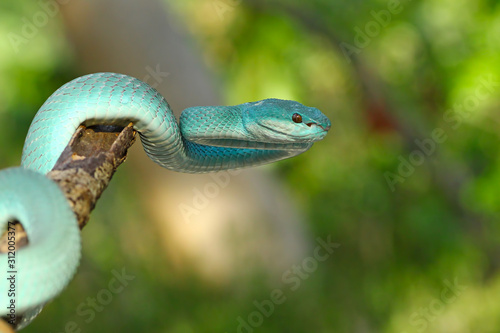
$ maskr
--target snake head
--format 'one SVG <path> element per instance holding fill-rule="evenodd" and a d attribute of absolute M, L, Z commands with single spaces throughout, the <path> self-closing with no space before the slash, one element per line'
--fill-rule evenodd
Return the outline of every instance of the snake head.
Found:
<path fill-rule="evenodd" d="M 258 141 L 270 143 L 282 143 L 286 142 L 295 143 L 312 143 L 320 140 L 324 138 L 331 126 L 331 122 L 319 109 L 312 107 L 308 107 L 300 103 L 295 101 L 275 99 L 267 99 L 259 101 L 247 103 L 240 105 L 243 109 L 243 124 L 248 133 Z"/>
<path fill-rule="evenodd" d="M 213 146 L 235 148 L 268 149 L 283 150 L 307 150 L 315 142 L 324 138 L 331 125 L 330 120 L 316 108 L 306 106 L 294 101 L 274 99 L 267 99 L 260 101 L 246 103 L 234 106 L 195 107 L 184 110 L 180 118 L 180 129 L 184 138 L 188 141 L 199 144 Z"/>

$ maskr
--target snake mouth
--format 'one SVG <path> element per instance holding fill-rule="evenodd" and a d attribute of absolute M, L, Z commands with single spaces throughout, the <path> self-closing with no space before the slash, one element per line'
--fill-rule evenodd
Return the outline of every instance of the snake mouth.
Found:
<path fill-rule="evenodd" d="M 313 122 L 307 123 L 302 123 L 311 129 L 306 132 L 307 133 L 302 133 L 298 134 L 294 133 L 291 133 L 285 129 L 283 130 L 272 127 L 265 124 L 260 125 L 265 128 L 274 133 L 278 134 L 282 136 L 284 141 L 300 143 L 301 142 L 305 143 L 310 142 L 318 141 L 324 138 L 330 128 L 330 126 L 325 127 L 317 123 Z M 286 144 L 285 142 L 281 144 Z"/>
<path fill-rule="evenodd" d="M 306 123 L 306 124 L 308 127 L 317 126 L 321 128 L 325 131 L 327 132 L 331 127 L 331 125 L 325 126 L 325 127 L 322 125 L 318 123 L 312 122 L 308 122 L 310 123 Z"/>
<path fill-rule="evenodd" d="M 310 147 L 311 143 L 310 141 L 306 142 L 289 142 L 285 143 L 279 142 L 254 141 L 234 139 L 205 139 L 203 140 L 197 140 L 191 141 L 187 140 L 189 142 L 206 146 L 240 149 L 263 150 L 302 150 L 306 149 Z"/>

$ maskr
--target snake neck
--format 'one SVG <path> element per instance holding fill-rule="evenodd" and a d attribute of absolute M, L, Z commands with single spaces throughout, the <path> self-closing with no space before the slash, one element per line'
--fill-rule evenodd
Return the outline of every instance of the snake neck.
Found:
<path fill-rule="evenodd" d="M 245 127 L 243 113 L 241 106 L 209 106 L 207 107 L 194 107 L 185 109 L 182 113 L 179 121 L 179 125 L 183 138 L 193 143 L 218 146 L 243 148 L 240 142 L 254 139 L 251 133 L 249 133 Z"/>

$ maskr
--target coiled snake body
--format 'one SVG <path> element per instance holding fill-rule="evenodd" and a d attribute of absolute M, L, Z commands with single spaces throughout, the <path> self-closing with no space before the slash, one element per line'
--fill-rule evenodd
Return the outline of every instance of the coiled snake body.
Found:
<path fill-rule="evenodd" d="M 56 184 L 44 176 L 54 165 L 79 125 L 112 125 L 125 126 L 131 122 L 139 133 L 146 153 L 153 161 L 170 170 L 191 173 L 200 173 L 260 165 L 298 155 L 311 147 L 314 142 L 323 139 L 330 127 L 330 121 L 318 110 L 293 101 L 270 99 L 233 106 L 192 107 L 183 111 L 178 124 L 167 102 L 156 90 L 140 80 L 124 75 L 112 73 L 99 73 L 80 77 L 62 86 L 45 102 L 36 115 L 30 127 L 23 150 L 21 167 L 8 169 L 0 172 L 0 230 L 6 231 L 8 221 L 17 220 L 24 226 L 30 244 L 16 252 L 16 268 L 17 274 L 15 304 L 16 312 L 20 313 L 41 305 L 54 297 L 67 285 L 77 268 L 80 256 L 80 235 L 75 218 L 64 196 Z M 0 316 L 8 314 L 10 281 L 3 276 L 9 271 L 7 254 L 0 254 Z"/>

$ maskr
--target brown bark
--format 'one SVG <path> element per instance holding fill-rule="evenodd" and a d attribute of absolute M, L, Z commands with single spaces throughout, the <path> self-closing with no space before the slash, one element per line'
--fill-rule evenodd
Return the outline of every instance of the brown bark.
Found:
<path fill-rule="evenodd" d="M 91 212 L 94 208 L 100 196 L 106 188 L 119 165 L 125 160 L 128 148 L 134 143 L 136 133 L 133 129 L 131 124 L 124 128 L 102 127 L 87 128 L 80 125 L 54 167 L 47 175 L 60 186 L 77 218 L 81 230 L 87 224 Z M 19 249 L 30 243 L 20 223 L 15 224 L 16 232 L 16 243 Z M 0 253 L 7 253 L 7 238 L 5 233 L 0 239 Z M 10 325 L 5 321 L 0 319 L 0 332 L 8 331 L 4 326 Z M 22 313 L 17 318 L 17 323 L 22 323 Z"/>

